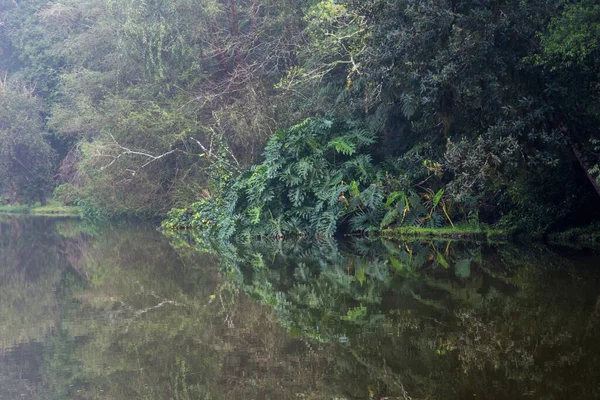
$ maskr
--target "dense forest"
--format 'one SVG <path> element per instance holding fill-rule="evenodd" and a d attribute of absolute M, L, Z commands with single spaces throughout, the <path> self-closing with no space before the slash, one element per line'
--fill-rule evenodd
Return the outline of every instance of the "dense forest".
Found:
<path fill-rule="evenodd" d="M 506 229 L 543 233 L 592 222 L 600 209 L 600 2 L 596 0 L 323 0 L 0 0 L 0 191 L 6 204 L 44 202 L 52 196 L 65 204 L 78 206 L 89 217 L 167 218 L 166 227 L 205 228 L 220 238 L 304 235 L 330 236 L 340 232 L 369 232 L 397 226 L 438 227 L 462 224 L 487 224 Z"/>

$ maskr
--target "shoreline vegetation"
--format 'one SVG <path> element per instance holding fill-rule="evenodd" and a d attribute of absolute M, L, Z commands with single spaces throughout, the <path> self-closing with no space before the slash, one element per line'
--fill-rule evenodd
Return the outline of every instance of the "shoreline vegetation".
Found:
<path fill-rule="evenodd" d="M 26 0 L 0 3 L 0 196 L 5 202 L 29 204 L 52 197 L 50 206 L 0 206 L 1 213 L 37 215 L 80 215 L 91 220 L 164 219 L 163 227 L 195 229 L 218 241 L 248 241 L 254 238 L 339 237 L 347 234 L 485 240 L 525 239 L 597 242 L 600 213 L 600 10 L 596 0 L 549 1 L 545 0 L 450 1 L 266 0 L 156 0 Z M 572 228 L 591 223 L 587 230 L 572 232 Z"/>
<path fill-rule="evenodd" d="M 38 203 L 31 205 L 19 204 L 15 205 L 5 204 L 0 206 L 0 215 L 15 215 L 33 216 L 56 217 L 80 217 L 81 213 L 79 208 L 74 206 L 68 206 L 64 205 L 59 202 L 52 200 L 47 203 L 47 205 L 43 206 Z"/>
<path fill-rule="evenodd" d="M 458 225 L 454 227 L 427 228 L 419 227 L 400 227 L 382 230 L 379 235 L 383 238 L 388 239 L 420 238 L 427 239 L 431 239 L 436 238 L 445 239 L 474 241 L 481 240 L 493 242 L 504 242 L 511 241 L 515 237 L 513 232 L 509 230 L 504 230 L 486 226 Z"/>
<path fill-rule="evenodd" d="M 518 233 L 510 229 L 502 229 L 491 226 L 458 225 L 454 227 L 427 228 L 421 227 L 402 227 L 388 228 L 374 232 L 370 236 L 392 241 L 429 241 L 433 240 L 475 242 L 502 243 L 545 243 L 549 245 L 577 248 L 600 249 L 600 227 L 593 225 L 544 234 L 529 234 L 524 232 Z M 168 236 L 180 232 L 192 233 L 191 240 L 203 245 L 211 241 L 206 238 L 211 238 L 211 233 L 199 228 L 167 226 L 164 222 L 159 229 Z M 258 238 L 260 240 L 292 240 L 307 239 L 306 235 L 297 235 L 299 236 Z M 360 237 L 364 237 L 364 233 L 344 234 L 340 239 Z"/>

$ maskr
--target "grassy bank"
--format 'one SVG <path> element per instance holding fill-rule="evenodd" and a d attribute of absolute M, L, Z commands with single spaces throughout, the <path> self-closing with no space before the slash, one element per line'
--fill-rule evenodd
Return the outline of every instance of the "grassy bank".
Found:
<path fill-rule="evenodd" d="M 430 228 L 418 227 L 399 227 L 388 229 L 381 231 L 380 236 L 387 239 L 418 238 L 430 239 L 434 238 L 476 240 L 503 241 L 512 238 L 512 232 L 481 225 L 476 226 L 470 225 L 456 225 L 453 227 Z"/>
<path fill-rule="evenodd" d="M 78 217 L 80 214 L 78 207 L 66 206 L 57 201 L 51 200 L 46 206 L 41 206 L 39 203 L 31 205 L 0 205 L 0 214 L 23 215 L 48 216 L 67 216 Z"/>

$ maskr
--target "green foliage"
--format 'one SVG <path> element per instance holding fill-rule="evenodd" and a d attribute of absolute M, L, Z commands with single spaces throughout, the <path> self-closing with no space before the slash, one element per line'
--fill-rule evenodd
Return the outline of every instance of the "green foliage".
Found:
<path fill-rule="evenodd" d="M 567 5 L 560 15 L 553 19 L 549 26 L 549 32 L 542 36 L 543 57 L 558 63 L 558 67 L 568 67 L 574 64 L 580 64 L 589 61 L 591 57 L 599 58 L 600 20 L 600 4 L 595 0 L 580 0 Z"/>
<path fill-rule="evenodd" d="M 209 197 L 199 208 L 225 207 L 227 213 L 218 237 L 243 236 L 331 235 L 338 231 L 370 232 L 394 225 L 436 227 L 475 215 L 487 223 L 526 221 L 526 229 L 543 230 L 557 220 L 580 211 L 593 194 L 577 175 L 597 176 L 597 160 L 590 160 L 600 117 L 599 31 L 599 8 L 596 0 L 563 1 L 531 0 L 400 1 L 166 0 L 25 0 L 0 4 L 0 83 L 5 73 L 19 79 L 47 105 L 36 129 L 47 133 L 60 160 L 58 196 L 99 216 L 163 217 L 172 206 L 182 208 Z M 31 165 L 35 176 L 42 176 L 50 190 L 56 176 Z M 257 161 L 264 149 L 265 161 L 232 183 L 232 179 Z M 567 191 L 555 190 L 571 180 Z M 268 142 L 275 132 L 288 132 Z"/>
<path fill-rule="evenodd" d="M 324 118 L 308 120 L 287 130 L 278 132 L 266 145 L 264 162 L 248 170 L 238 177 L 221 200 L 202 201 L 192 206 L 188 212 L 172 211 L 166 227 L 185 226 L 197 228 L 209 221 L 219 239 L 226 239 L 234 235 L 245 238 L 258 236 L 277 237 L 304 235 L 331 236 L 336 233 L 340 221 L 360 211 L 377 210 L 382 202 L 381 188 L 371 183 L 376 176 L 370 157 L 364 152 L 375 142 L 373 135 L 364 130 L 349 124 Z M 226 215 L 214 212 L 225 209 Z"/>
<path fill-rule="evenodd" d="M 572 163 L 573 154 L 565 145 L 565 139 L 581 144 L 586 143 L 598 121 L 596 38 L 597 1 L 582 1 L 564 6 L 562 2 L 506 0 L 496 2 L 462 1 L 387 2 L 377 1 L 345 1 L 341 5 L 321 2 L 312 10 L 309 28 L 312 50 L 302 54 L 301 67 L 290 71 L 296 77 L 301 70 L 317 71 L 316 65 L 331 67 L 325 76 L 328 88 L 338 88 L 336 93 L 325 92 L 339 115 L 355 115 L 380 136 L 381 145 L 373 155 L 377 160 L 395 164 L 393 171 L 396 179 L 408 178 L 409 184 L 398 188 L 406 191 L 413 182 L 428 182 L 423 190 L 445 190 L 448 199 L 466 213 L 478 213 L 490 224 L 514 210 L 524 219 L 531 213 L 530 226 L 544 224 L 539 218 L 560 202 L 564 213 L 574 212 L 581 206 L 569 197 L 587 197 L 585 188 L 546 197 L 532 194 L 532 190 L 542 182 L 558 187 L 578 173 Z M 579 68 L 559 73 L 555 70 L 568 51 L 577 52 Z M 344 38 L 333 45 L 326 63 L 320 50 L 324 41 Z M 394 220 L 396 211 L 390 211 L 383 224 Z M 548 65 L 533 62 L 540 53 Z M 582 116 L 583 108 L 596 110 Z M 450 223 L 453 214 L 442 218 Z M 319 31 L 318 26 L 328 27 L 326 32 Z M 309 85 L 301 86 L 310 95 Z"/>
<path fill-rule="evenodd" d="M 24 87 L 12 88 L 8 82 L 0 85 L 0 190 L 10 203 L 26 202 L 31 203 L 38 201 L 45 205 L 46 196 L 52 191 L 55 154 L 44 136 L 42 121 L 42 114 L 43 108 L 40 100 Z"/>
<path fill-rule="evenodd" d="M 78 205 L 80 198 L 78 195 L 78 188 L 71 184 L 67 183 L 57 186 L 54 190 L 53 195 L 54 199 L 58 200 L 63 204 L 69 206 Z"/>
<path fill-rule="evenodd" d="M 308 120 L 287 130 L 277 133 L 266 146 L 264 162 L 241 174 L 223 195 L 200 201 L 185 210 L 173 210 L 163 225 L 167 228 L 186 228 L 207 230 L 219 241 L 235 237 L 246 240 L 256 237 L 316 236 L 321 237 L 334 236 L 339 228 L 351 232 L 374 232 L 391 225 L 441 227 L 446 221 L 452 224 L 449 213 L 451 203 L 441 188 L 435 193 L 429 189 L 420 194 L 412 189 L 391 191 L 393 183 L 373 165 L 369 150 L 374 143 L 374 136 L 363 129 L 350 124 L 325 118 Z"/>
<path fill-rule="evenodd" d="M 77 187 L 81 201 L 109 216 L 128 215 L 147 217 L 164 214 L 174 206 L 185 206 L 199 199 L 199 193 L 206 191 L 214 192 L 212 176 L 233 175 L 241 165 L 247 166 L 260 151 L 274 126 L 280 123 L 274 118 L 277 111 L 265 94 L 279 77 L 279 63 L 285 64 L 289 55 L 284 46 L 266 38 L 276 35 L 285 39 L 300 21 L 293 13 L 299 6 L 285 0 L 272 2 L 252 1 L 237 2 L 201 0 L 171 1 L 104 0 L 99 3 L 95 1 L 52 3 L 40 11 L 43 22 L 40 26 L 48 36 L 63 35 L 67 38 L 54 48 L 65 60 L 58 87 L 61 100 L 54 105 L 48 122 L 67 147 L 60 179 Z M 227 171 L 216 171 L 214 165 L 228 159 Z"/>
<path fill-rule="evenodd" d="M 13 59 L 8 58 L 8 65 L 0 64 L 0 70 L 8 72 L 31 85 L 37 95 L 41 95 L 46 101 L 51 102 L 55 101 L 57 97 L 56 88 L 58 81 L 59 72 L 63 64 L 63 58 L 53 45 L 65 38 L 57 35 L 50 34 L 43 26 L 40 10 L 50 4 L 50 0 L 30 0 L 23 2 L 12 2 L 2 14 L 2 23 L 0 37 L 4 36 L 7 42 L 5 46 Z"/>

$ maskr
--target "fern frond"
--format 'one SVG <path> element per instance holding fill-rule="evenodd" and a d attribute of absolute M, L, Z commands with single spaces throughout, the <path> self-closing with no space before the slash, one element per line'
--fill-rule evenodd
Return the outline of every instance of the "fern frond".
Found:
<path fill-rule="evenodd" d="M 337 137 L 328 143 L 327 147 L 332 148 L 332 147 L 337 151 L 335 152 L 341 153 L 348 156 L 353 155 L 356 151 L 356 145 L 348 140 L 348 137 Z"/>
<path fill-rule="evenodd" d="M 298 173 L 301 178 L 306 179 L 310 172 L 312 172 L 313 168 L 313 162 L 314 161 L 309 158 L 304 158 L 300 160 L 294 165 L 295 169 Z"/>
<path fill-rule="evenodd" d="M 420 226 L 419 221 L 420 215 L 414 211 L 410 211 L 405 214 L 403 219 L 402 222 L 402 226 Z"/>
<path fill-rule="evenodd" d="M 377 140 L 376 135 L 371 131 L 364 129 L 356 129 L 351 131 L 348 136 L 352 136 L 353 140 L 357 145 L 357 147 L 362 147 L 374 144 Z"/>
<path fill-rule="evenodd" d="M 384 228 L 396 221 L 400 214 L 396 208 L 394 208 L 387 211 L 380 223 L 380 228 Z"/>
<path fill-rule="evenodd" d="M 259 223 L 261 218 L 261 213 L 262 207 L 254 207 L 252 208 L 247 210 L 247 215 L 249 219 L 249 223 L 253 225 L 255 225 Z"/>
<path fill-rule="evenodd" d="M 318 217 L 318 222 L 316 226 L 316 231 L 319 235 L 329 237 L 327 236 L 332 236 L 335 234 L 337 226 L 337 219 L 338 219 L 337 215 L 332 212 L 325 212 Z"/>
<path fill-rule="evenodd" d="M 382 203 L 383 199 L 383 194 L 380 187 L 376 185 L 372 184 L 366 189 L 361 192 L 360 196 L 365 207 L 373 209 L 380 207 Z"/>
<path fill-rule="evenodd" d="M 300 207 L 305 198 L 305 195 L 301 187 L 296 187 L 288 192 L 288 196 L 294 207 Z"/>
<path fill-rule="evenodd" d="M 401 106 L 402 112 L 407 119 L 410 119 L 415 113 L 418 108 L 419 103 L 416 97 L 412 94 L 408 93 L 401 94 L 400 100 L 402 105 Z"/>

